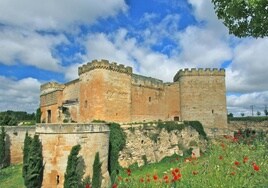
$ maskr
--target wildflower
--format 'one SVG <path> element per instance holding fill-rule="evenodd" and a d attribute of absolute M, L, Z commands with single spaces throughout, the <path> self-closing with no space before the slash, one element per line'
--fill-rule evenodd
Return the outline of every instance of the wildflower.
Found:
<path fill-rule="evenodd" d="M 175 181 L 180 180 L 181 176 L 181 174 L 179 174 L 174 176 L 173 177 L 173 181 Z"/>
<path fill-rule="evenodd" d="M 153 178 L 155 181 L 158 180 L 158 176 L 156 175 L 154 175 Z"/>
<path fill-rule="evenodd" d="M 112 187 L 113 188 L 117 188 L 117 184 L 113 184 Z"/>
<path fill-rule="evenodd" d="M 128 168 L 127 171 L 128 176 L 132 175 L 131 174 L 131 169 Z"/>
<path fill-rule="evenodd" d="M 87 182 L 86 187 L 87 188 L 91 188 L 91 187 Z"/>
<path fill-rule="evenodd" d="M 147 182 L 150 182 L 150 178 L 147 178 Z"/>
<path fill-rule="evenodd" d="M 248 161 L 248 157 L 246 155 L 243 159 L 243 163 L 246 163 Z"/>
<path fill-rule="evenodd" d="M 223 156 L 219 156 L 219 159 L 222 160 L 223 160 Z"/>
<path fill-rule="evenodd" d="M 198 171 L 193 171 L 192 173 L 193 175 L 197 175 L 198 173 Z"/>
<path fill-rule="evenodd" d="M 166 174 L 163 178 L 164 180 L 168 180 L 169 178 Z"/>
<path fill-rule="evenodd" d="M 230 174 L 234 176 L 236 173 L 234 171 L 230 173 Z"/>
<path fill-rule="evenodd" d="M 236 161 L 233 163 L 237 166 L 239 166 L 241 164 L 237 161 Z"/>
<path fill-rule="evenodd" d="M 130 180 L 127 178 L 125 178 L 125 181 L 128 182 Z"/>
<path fill-rule="evenodd" d="M 173 171 L 177 173 L 179 172 L 179 169 L 177 168 Z"/>
<path fill-rule="evenodd" d="M 143 183 L 144 182 L 144 178 L 140 178 L 140 182 Z"/>
<path fill-rule="evenodd" d="M 225 145 L 226 144 L 222 143 L 221 144 L 222 149 L 225 149 Z"/>
<path fill-rule="evenodd" d="M 261 168 L 257 165 L 255 164 L 257 163 L 253 163 L 253 168 L 255 171 L 259 171 L 260 169 Z"/>

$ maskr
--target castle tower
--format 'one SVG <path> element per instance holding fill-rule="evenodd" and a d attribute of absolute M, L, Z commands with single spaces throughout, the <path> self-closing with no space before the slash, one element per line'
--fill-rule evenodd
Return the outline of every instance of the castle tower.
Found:
<path fill-rule="evenodd" d="M 225 129 L 227 128 L 227 122 L 226 99 L 225 76 L 225 69 L 204 69 L 206 70 L 200 69 L 190 69 L 192 70 L 184 69 L 186 70 L 181 70 L 176 74 L 174 78 L 174 82 L 179 82 L 180 88 L 180 99 L 181 119 L 185 121 L 190 120 L 197 120 L 201 122 L 208 133 L 210 132 L 212 128 Z"/>
<path fill-rule="evenodd" d="M 80 92 L 79 97 L 80 105 L 79 109 L 80 115 L 80 122 L 88 122 L 94 120 L 102 120 L 120 122 L 130 122 L 131 118 L 131 81 L 132 67 L 126 67 L 123 65 L 118 65 L 115 63 L 110 63 L 106 60 L 99 61 L 95 60 L 82 66 L 78 70 L 79 74 L 80 86 Z"/>
<path fill-rule="evenodd" d="M 61 121 L 59 118 L 59 106 L 63 105 L 62 104 L 62 99 L 63 91 L 65 86 L 56 82 L 48 82 L 48 83 L 41 85 L 40 102 L 41 118 L 41 122 L 46 123 L 56 123 Z"/>

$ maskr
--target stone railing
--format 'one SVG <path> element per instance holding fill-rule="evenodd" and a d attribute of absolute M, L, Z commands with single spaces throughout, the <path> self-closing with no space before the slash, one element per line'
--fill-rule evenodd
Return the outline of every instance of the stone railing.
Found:
<path fill-rule="evenodd" d="M 78 68 L 78 74 L 80 75 L 84 73 L 88 72 L 95 69 L 105 69 L 122 73 L 131 74 L 132 74 L 132 67 L 127 66 L 127 67 L 121 64 L 117 65 L 117 63 L 109 63 L 109 61 L 107 60 L 103 60 L 99 61 L 97 60 L 93 60 L 93 61 L 82 66 Z"/>

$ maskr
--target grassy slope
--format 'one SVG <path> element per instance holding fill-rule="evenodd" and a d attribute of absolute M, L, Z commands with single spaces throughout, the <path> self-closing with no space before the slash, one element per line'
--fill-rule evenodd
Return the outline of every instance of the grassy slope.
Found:
<path fill-rule="evenodd" d="M 22 172 L 22 165 L 14 165 L 0 170 L 0 187 L 3 188 L 22 188 L 24 187 L 23 183 Z"/>

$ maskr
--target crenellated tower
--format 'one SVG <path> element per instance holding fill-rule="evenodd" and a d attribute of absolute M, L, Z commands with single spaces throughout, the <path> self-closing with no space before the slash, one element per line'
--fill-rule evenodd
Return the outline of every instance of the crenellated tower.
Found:
<path fill-rule="evenodd" d="M 80 96 L 79 94 L 80 105 L 79 109 L 81 122 L 86 122 L 94 120 L 106 120 L 120 122 L 131 122 L 131 83 L 132 67 L 126 67 L 123 65 L 119 65 L 115 63 L 110 63 L 106 60 L 96 61 L 98 60 L 93 60 L 93 61 L 82 66 L 78 70 L 79 77 L 80 83 Z"/>
<path fill-rule="evenodd" d="M 207 130 L 213 128 L 217 128 L 222 129 L 226 128 L 227 124 L 226 98 L 225 75 L 225 69 L 186 69 L 178 71 L 174 78 L 174 82 L 179 82 L 180 92 L 180 100 L 181 120 L 199 120 Z"/>

